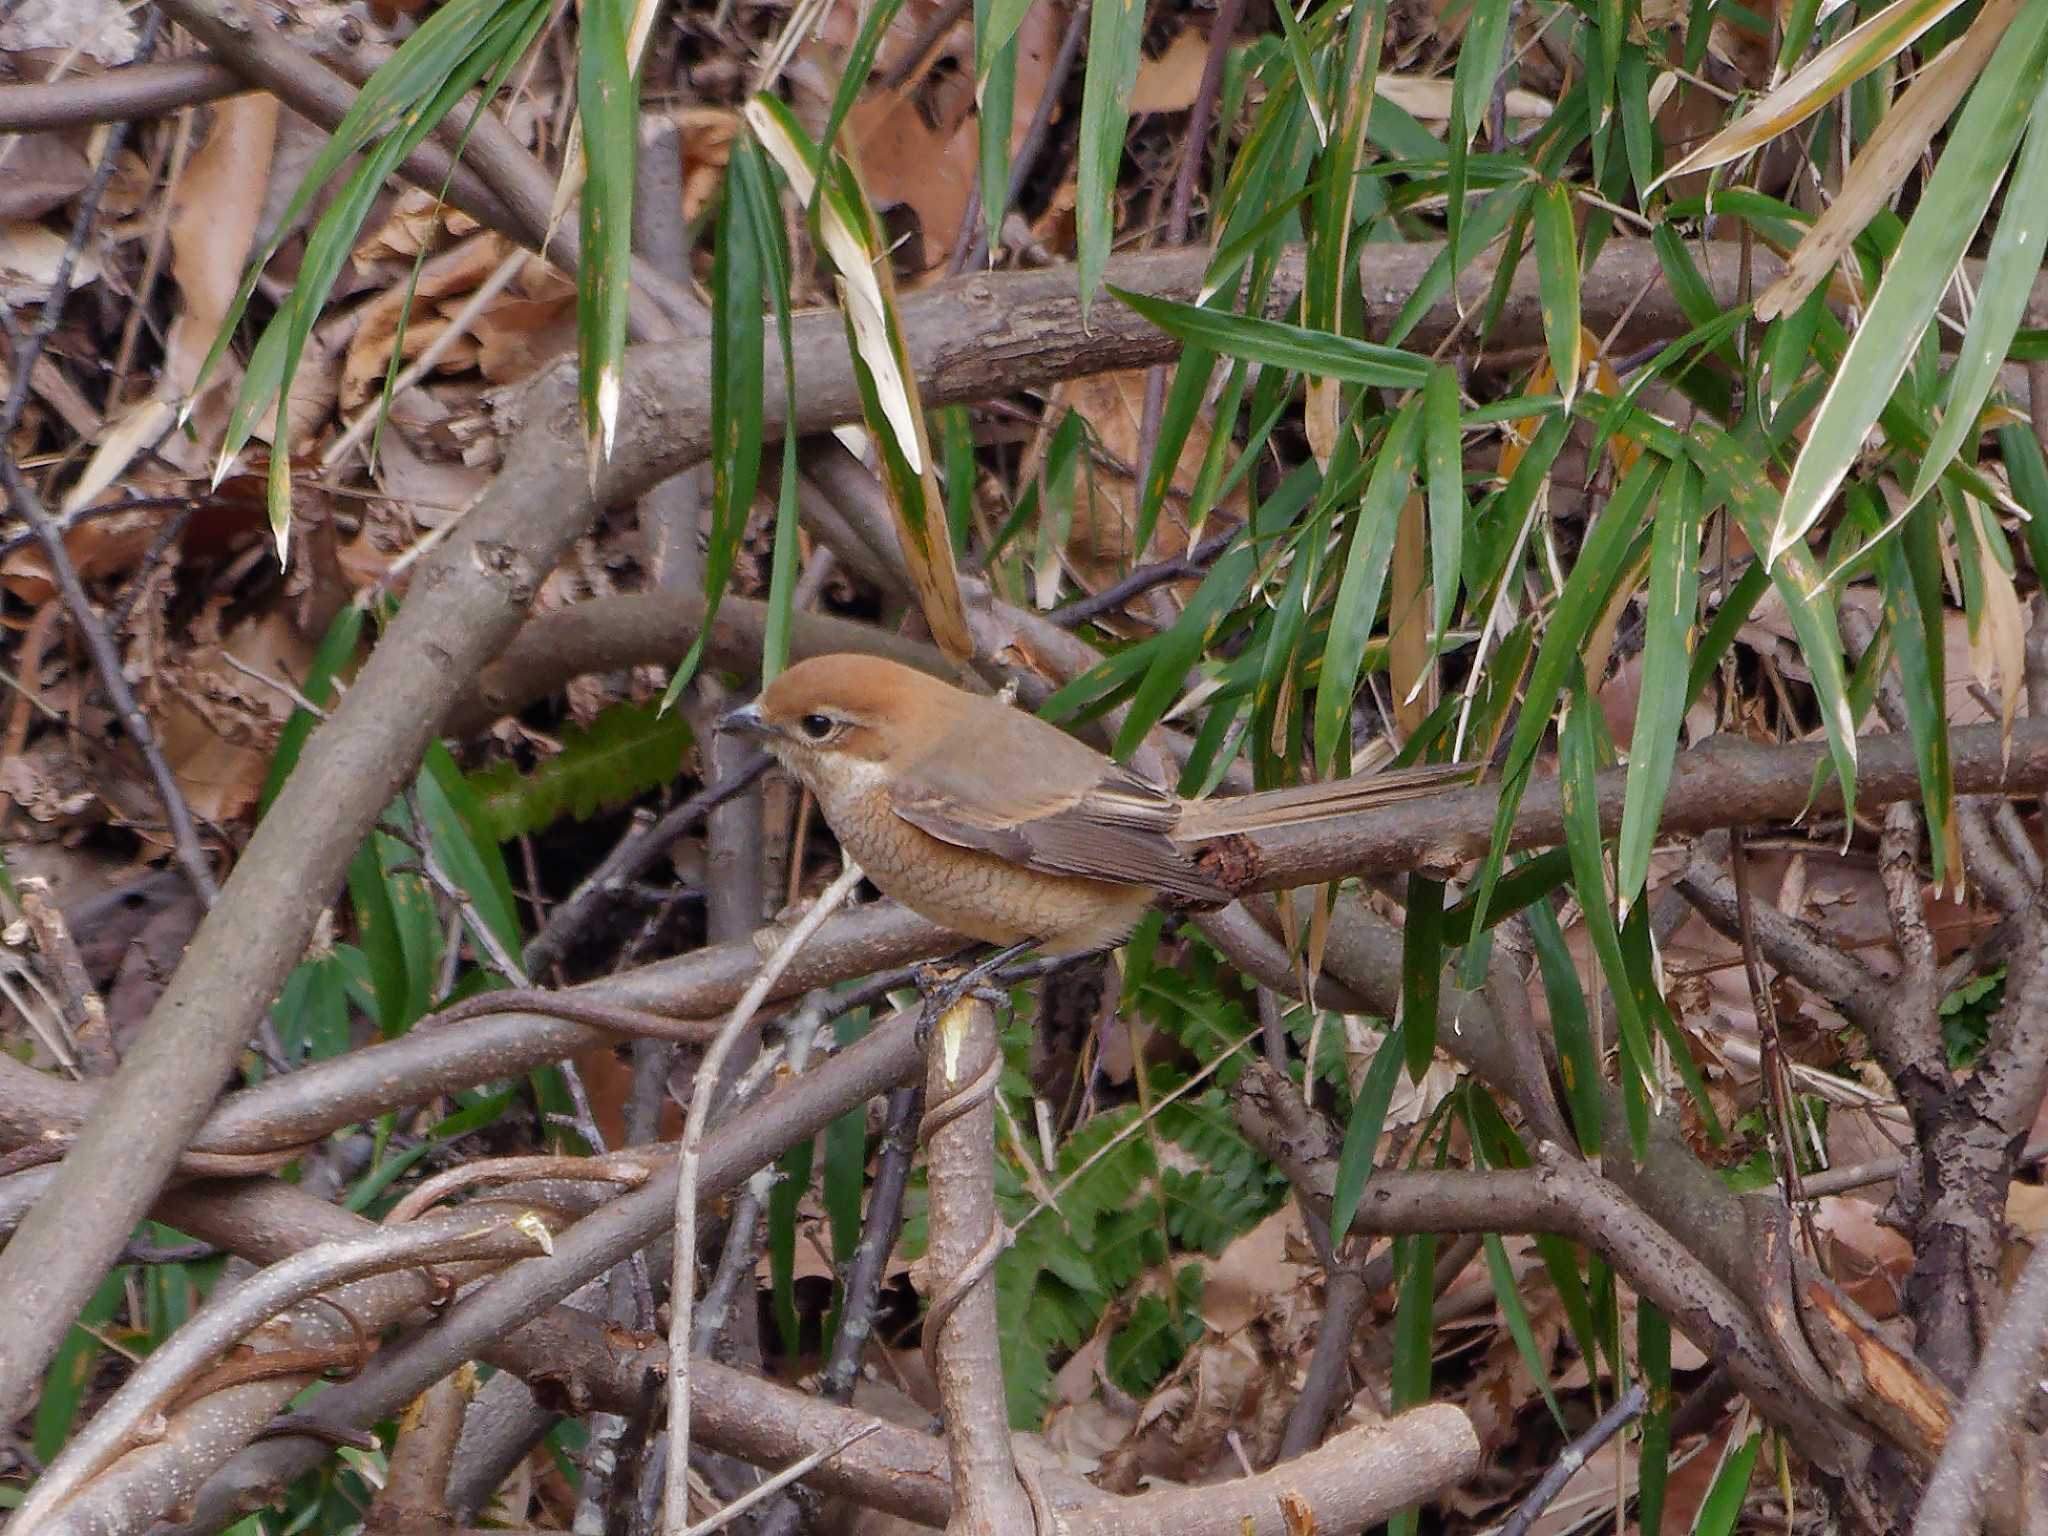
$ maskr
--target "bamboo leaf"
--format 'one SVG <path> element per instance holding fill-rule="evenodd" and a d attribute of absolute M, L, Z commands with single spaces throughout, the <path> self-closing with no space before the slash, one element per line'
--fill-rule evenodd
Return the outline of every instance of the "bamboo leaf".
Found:
<path fill-rule="evenodd" d="M 1670 1464 L 1672 1390 L 1670 1352 L 1670 1327 L 1668 1319 L 1653 1304 L 1639 1300 L 1637 1312 L 1637 1364 L 1650 1393 L 1643 1417 L 1638 1460 L 1638 1524 L 1642 1531 L 1660 1530 Z"/>
<path fill-rule="evenodd" d="M 760 297 L 765 278 L 764 241 L 778 237 L 757 227 L 742 162 L 759 151 L 742 142 L 735 145 L 733 162 L 723 185 L 711 281 L 711 372 L 710 389 L 712 504 L 704 574 L 707 621 L 669 681 L 660 706 L 666 712 L 699 665 L 732 570 L 757 488 L 764 427 L 764 330 Z"/>
<path fill-rule="evenodd" d="M 1823 50 L 1757 101 L 1740 117 L 1667 170 L 1654 185 L 1697 171 L 1721 165 L 1796 127 L 1832 102 L 1858 80 L 1882 66 L 1959 5 L 1963 0 L 1897 0 Z"/>
<path fill-rule="evenodd" d="M 1092 5 L 1081 118 L 1077 194 L 1077 261 L 1082 320 L 1085 327 L 1107 263 L 1115 219 L 1118 173 L 1122 162 L 1130 94 L 1136 79 L 1144 21 L 1144 0 L 1096 0 Z"/>
<path fill-rule="evenodd" d="M 1315 749 L 1318 775 L 1327 777 L 1337 771 L 1340 752 L 1348 757 L 1351 735 L 1351 711 L 1367 641 L 1374 626 L 1389 566 L 1398 517 L 1414 477 L 1420 432 L 1420 395 L 1403 407 L 1388 430 L 1357 513 L 1350 552 L 1336 596 L 1316 694 Z"/>
<path fill-rule="evenodd" d="M 1427 361 L 1399 349 L 1280 322 L 1210 310 L 1111 287 L 1110 293 L 1162 330 L 1189 343 L 1245 360 L 1350 383 L 1412 389 L 1426 385 L 1430 369 Z"/>
<path fill-rule="evenodd" d="M 1701 1505 L 1693 1526 L 1694 1536 L 1729 1536 L 1736 1528 L 1763 1438 L 1760 1431 L 1750 1437 L 1721 1468 Z"/>
<path fill-rule="evenodd" d="M 1353 1104 L 1334 1177 L 1331 1219 L 1331 1245 L 1340 1244 L 1348 1232 L 1372 1170 L 1372 1160 L 1404 1058 L 1403 1029 L 1398 1027 L 1386 1035 L 1366 1073 Z"/>
<path fill-rule="evenodd" d="M 1461 579 L 1466 506 L 1459 415 L 1459 396 L 1455 374 L 1447 367 L 1433 368 L 1423 394 L 1423 459 L 1427 487 L 1432 576 L 1435 599 L 1434 625 L 1439 646 L 1455 611 Z"/>
<path fill-rule="evenodd" d="M 1818 522 L 1903 375 L 1947 285 L 1986 211 L 2041 88 L 2048 35 L 2048 6 L 2035 5 L 2015 19 L 1966 104 L 1912 220 L 1811 424 L 1766 545 L 1766 563 L 1774 566 Z"/>
<path fill-rule="evenodd" d="M 1680 725 L 1689 700 L 1687 688 L 1696 611 L 1703 491 L 1696 468 L 1681 463 L 1667 482 L 1668 494 L 1654 519 L 1649 587 L 1645 597 L 1646 629 L 1638 707 L 1630 742 L 1627 786 L 1617 854 L 1618 909 L 1625 916 L 1643 890 L 1665 794 L 1675 760 Z"/>
<path fill-rule="evenodd" d="M 2033 281 L 2041 272 L 2044 247 L 2048 247 L 2048 168 L 2048 85 L 2044 85 L 2032 104 L 2026 138 L 2005 193 L 2003 213 L 1991 241 L 1968 326 L 1945 386 L 1941 417 L 1924 452 L 1907 501 L 1917 504 L 1955 455 L 1978 432 L 1980 415 L 2031 299 Z"/>
<path fill-rule="evenodd" d="M 578 110 L 587 172 L 580 199 L 581 253 L 578 272 L 579 389 L 593 484 L 601 465 L 610 458 L 619 411 L 632 249 L 632 210 L 638 137 L 638 82 L 626 50 L 633 9 L 631 0 L 585 0 L 579 46 Z"/>
<path fill-rule="evenodd" d="M 1648 1143 L 1648 1101 L 1656 1082 L 1654 1052 L 1628 971 L 1614 914 L 1599 826 L 1596 777 L 1598 769 L 1593 705 L 1583 692 L 1576 692 L 1566 708 L 1560 730 L 1559 784 L 1575 887 L 1589 937 L 1612 996 L 1622 1048 L 1620 1059 L 1624 1105 L 1633 1155 L 1640 1161 Z"/>
<path fill-rule="evenodd" d="M 1567 409 L 1575 398 L 1581 371 L 1580 269 L 1570 190 L 1561 183 L 1547 182 L 1536 190 L 1532 209 L 1539 280 L 1539 302 L 1552 368 Z"/>

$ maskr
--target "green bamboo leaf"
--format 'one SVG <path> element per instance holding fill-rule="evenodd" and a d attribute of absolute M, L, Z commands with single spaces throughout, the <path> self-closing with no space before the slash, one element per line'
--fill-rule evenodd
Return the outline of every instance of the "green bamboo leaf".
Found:
<path fill-rule="evenodd" d="M 1629 41 L 1621 49 L 1617 69 L 1624 141 L 1632 181 L 1637 191 L 1639 205 L 1647 205 L 1649 188 L 1654 180 L 1656 159 L 1659 142 L 1652 125 L 1648 103 L 1651 91 L 1649 63 L 1644 46 Z"/>
<path fill-rule="evenodd" d="M 1359 185 L 1357 173 L 1365 151 L 1366 136 L 1381 53 L 1387 0 L 1367 0 L 1352 7 L 1347 28 L 1339 100 L 1340 118 L 1313 196 L 1308 255 L 1306 259 L 1303 316 L 1309 329 L 1344 333 L 1344 298 L 1356 285 L 1348 257 Z"/>
<path fill-rule="evenodd" d="M 1815 336 L 1825 312 L 1828 296 L 1826 288 L 1818 288 L 1794 309 L 1771 323 L 1766 332 L 1764 351 L 1768 382 L 1768 406 L 1775 415 L 1783 412 L 1814 361 Z M 1802 419 L 1792 416 L 1791 423 Z"/>
<path fill-rule="evenodd" d="M 1326 778 L 1337 772 L 1340 756 L 1348 760 L 1351 737 L 1351 711 L 1367 641 L 1374 627 L 1389 567 L 1399 512 L 1414 479 L 1419 446 L 1421 397 L 1417 394 L 1404 405 L 1389 428 L 1356 515 L 1349 554 L 1333 606 L 1330 629 L 1316 691 L 1315 752 L 1318 775 Z"/>
<path fill-rule="evenodd" d="M 1996 433 L 1999 454 L 2010 481 L 2013 498 L 2029 515 L 2023 526 L 2028 548 L 2036 571 L 2048 569 L 2048 461 L 2029 426 L 2015 424 L 2002 427 Z"/>
<path fill-rule="evenodd" d="M 1543 736 L 1564 700 L 1567 681 L 1580 662 L 1584 639 L 1612 596 L 1612 585 L 1624 568 L 1645 508 L 1659 485 L 1665 468 L 1663 462 L 1646 453 L 1624 478 L 1588 534 L 1545 631 L 1503 767 L 1493 844 L 1472 893 L 1478 920 L 1482 925 L 1502 869 L 1505 848 Z"/>
<path fill-rule="evenodd" d="M 867 84 L 877 51 L 889 25 L 900 10 L 903 0 L 875 0 L 869 7 L 844 61 L 831 106 L 817 142 L 817 152 L 821 156 L 836 149 L 839 131 L 847 114 Z M 814 171 L 823 169 L 820 161 L 814 163 Z"/>
<path fill-rule="evenodd" d="M 632 210 L 638 140 L 638 80 L 627 52 L 634 7 L 633 0 L 585 0 L 578 49 L 578 109 L 587 174 L 580 197 L 581 257 L 578 268 L 579 387 L 593 483 L 600 466 L 610 459 L 620 403 L 632 252 Z"/>
<path fill-rule="evenodd" d="M 1606 181 L 1606 160 L 1616 109 L 1616 92 L 1620 52 L 1627 40 L 1627 26 L 1623 0 L 1598 0 L 1594 25 L 1586 30 L 1585 43 L 1589 66 L 1586 89 L 1596 114 L 1591 140 L 1592 180 L 1597 187 Z"/>
<path fill-rule="evenodd" d="M 1111 286 L 1111 294 L 1168 334 L 1209 350 L 1298 373 L 1357 384 L 1418 390 L 1426 384 L 1431 366 L 1424 360 L 1400 349 L 1271 320 L 1204 309 L 1194 305 L 1139 294 Z"/>
<path fill-rule="evenodd" d="M 722 596 L 726 591 L 757 488 L 764 428 L 765 348 L 761 295 L 766 276 L 765 244 L 780 237 L 756 227 L 755 209 L 741 164 L 751 148 L 743 139 L 735 142 L 732 165 L 723 185 L 711 275 L 711 375 L 710 386 L 712 503 L 704 573 L 707 620 L 669 681 L 660 705 L 667 712 L 700 664 Z"/>
<path fill-rule="evenodd" d="M 861 1204 L 868 1162 L 866 1106 L 859 1106 L 836 1119 L 825 1131 L 825 1157 L 821 1180 L 822 1198 L 829 1229 L 833 1263 L 838 1277 L 844 1275 L 856 1252 L 862 1228 Z M 861 1007 L 841 1016 L 835 1023 L 835 1041 L 841 1049 L 858 1042 L 869 1032 L 869 1010 Z M 843 1282 L 836 1280 L 833 1309 L 824 1334 L 828 1344 L 836 1335 L 844 1297 Z"/>
<path fill-rule="evenodd" d="M 1701 1506 L 1693 1526 L 1694 1536 L 1731 1536 L 1739 1519 L 1763 1437 L 1761 1431 L 1752 1434 L 1721 1468 Z"/>
<path fill-rule="evenodd" d="M 1180 697 L 1189 673 L 1220 623 L 1238 603 L 1254 570 L 1254 552 L 1249 540 L 1239 540 L 1213 565 L 1173 628 L 1133 659 L 1148 661 L 1113 747 L 1117 758 L 1126 759 Z M 1306 501 L 1306 484 L 1299 486 Z"/>
<path fill-rule="evenodd" d="M 1144 22 L 1143 0 L 1098 0 L 1092 5 L 1081 118 L 1077 195 L 1077 260 L 1082 322 L 1085 327 L 1106 266 L 1114 229 L 1118 174 L 1123 156 L 1129 97 L 1136 80 Z"/>
<path fill-rule="evenodd" d="M 1018 61 L 1018 45 L 1014 31 L 1028 8 L 1029 0 L 974 0 L 977 54 L 976 119 L 982 210 L 987 242 L 992 250 L 1000 241 L 1002 223 L 1007 213 L 1011 162 L 1010 125 L 1013 120 Z M 1010 31 L 997 42 L 992 56 L 983 62 L 980 54 L 994 27 L 1001 25 L 1004 14 L 1014 8 L 1015 18 L 1008 22 Z"/>
<path fill-rule="evenodd" d="M 302 697 L 322 708 L 331 700 L 336 679 L 353 664 L 360 648 L 365 609 L 351 602 L 336 612 L 318 646 L 301 687 Z M 318 720 L 310 711 L 295 707 L 279 736 L 259 799 L 259 813 L 266 811 L 297 764 L 300 755 Z"/>
<path fill-rule="evenodd" d="M 1511 1337 L 1529 1372 L 1531 1379 L 1535 1380 L 1558 1428 L 1568 1434 L 1570 1430 L 1549 1382 L 1549 1361 L 1539 1349 L 1523 1301 L 1513 1266 L 1500 1239 L 1495 1233 L 1485 1233 L 1482 1239 L 1490 1283 Z"/>
<path fill-rule="evenodd" d="M 1371 1173 L 1374 1153 L 1402 1066 L 1404 1054 L 1403 1026 L 1388 1032 L 1367 1071 L 1354 1100 L 1334 1177 L 1331 1219 L 1332 1245 L 1340 1244 L 1348 1232 Z"/>
<path fill-rule="evenodd" d="M 1969 323 L 1944 389 L 1942 414 L 1923 456 L 1907 501 L 1918 503 L 1966 441 L 1975 439 L 1980 412 L 1993 386 L 2031 298 L 2032 285 L 2042 268 L 2044 246 L 2048 246 L 2048 222 L 2039 212 L 2048 208 L 2048 87 L 2044 87 L 2033 102 L 2026 136 L 2004 196 L 2003 210 L 1986 259 Z"/>
<path fill-rule="evenodd" d="M 995 63 L 996 56 L 1013 41 L 1032 4 L 1032 0 L 982 0 L 977 6 L 975 26 L 977 98 Z M 1009 122 L 1006 115 L 1000 121 Z"/>
<path fill-rule="evenodd" d="M 1390 1381 L 1392 1406 L 1396 1414 L 1424 1404 L 1429 1398 L 1433 1359 L 1433 1316 L 1436 1239 L 1434 1233 L 1396 1238 L 1395 1257 L 1398 1291 Z M 1414 1536 L 1419 1527 L 1417 1510 L 1412 1507 L 1395 1514 L 1388 1522 L 1389 1536 Z"/>
<path fill-rule="evenodd" d="M 1508 0 L 1473 0 L 1454 73 L 1454 120 L 1465 130 L 1454 137 L 1453 148 L 1469 147 L 1471 137 L 1484 123 L 1504 61 L 1510 5 Z"/>
<path fill-rule="evenodd" d="M 1784 600 L 1816 693 L 1846 811 L 1853 816 L 1857 746 L 1855 714 L 1851 708 L 1834 595 L 1813 556 L 1801 542 L 1793 544 L 1768 574 Z M 1706 421 L 1695 421 L 1687 446 L 1706 477 L 1710 502 L 1726 502 L 1754 548 L 1765 548 L 1768 538 L 1770 480 L 1762 464 L 1739 439 Z"/>
<path fill-rule="evenodd" d="M 423 760 L 416 791 L 426 841 L 446 876 L 467 898 L 477 918 L 507 953 L 517 954 L 521 937 L 515 901 L 503 855 L 476 794 L 463 777 L 444 744 L 438 741 L 430 745 Z"/>
<path fill-rule="evenodd" d="M 1579 261 L 1570 190 L 1559 182 L 1546 182 L 1534 194 L 1533 220 L 1539 280 L 1540 307 L 1551 363 L 1560 393 L 1568 409 L 1577 391 L 1581 369 L 1581 318 Z"/>
<path fill-rule="evenodd" d="M 1474 135 L 1485 122 L 1503 62 L 1509 7 L 1505 0 L 1473 0 L 1454 73 L 1452 111 L 1446 134 L 1445 217 L 1445 255 L 1453 268 L 1461 267 L 1465 259 L 1485 248 L 1488 240 L 1466 230 L 1466 205 L 1470 173 L 1470 148 Z M 1393 340 L 1406 333 L 1397 328 Z"/>
<path fill-rule="evenodd" d="M 785 423 L 797 420 L 797 366 L 792 325 L 793 305 L 789 266 L 772 174 L 759 144 L 749 140 L 732 152 L 726 174 L 737 177 L 763 267 L 769 278 L 768 296 L 776 322 L 785 390 Z M 798 435 L 786 430 L 781 433 L 781 466 L 769 609 L 763 637 L 762 682 L 772 681 L 787 664 L 797 568 L 799 518 L 796 497 L 798 477 Z"/>
<path fill-rule="evenodd" d="M 1434 625 L 1439 648 L 1455 611 L 1461 578 L 1466 507 L 1459 414 L 1459 393 L 1455 373 L 1446 366 L 1433 368 L 1423 394 L 1423 459 L 1428 500 L 1429 534 L 1435 604 Z"/>
<path fill-rule="evenodd" d="M 498 11 L 502 0 L 452 0 L 434 12 L 366 82 L 300 182 L 271 236 L 251 262 L 201 368 L 198 382 L 207 380 L 231 341 L 264 266 L 286 240 L 295 235 L 319 194 L 373 140 L 402 131 L 408 114 L 433 97 L 447 80 L 467 73 L 463 63 L 476 51 L 479 32 Z M 259 413 L 271 397 L 265 393 L 252 408 Z M 273 372 L 266 387 L 273 394 L 279 383 Z M 251 377 L 247 386 L 264 389 L 263 383 Z M 224 457 L 240 449 L 237 443 Z"/>
<path fill-rule="evenodd" d="M 1604 1103 L 1600 1065 L 1601 1052 L 1593 1038 L 1589 1007 L 1577 966 L 1563 936 L 1555 911 L 1546 903 L 1538 900 L 1527 907 L 1527 925 L 1536 955 L 1558 1053 L 1559 1071 L 1579 1150 L 1589 1158 L 1599 1150 L 1603 1133 Z"/>
<path fill-rule="evenodd" d="M 1651 1303 L 1638 1299 L 1637 1364 L 1650 1394 L 1642 1417 L 1638 1464 L 1637 1526 L 1644 1531 L 1660 1530 L 1670 1467 L 1672 1393 L 1669 1320 Z"/>
<path fill-rule="evenodd" d="M 1599 825 L 1596 777 L 1598 768 L 1593 702 L 1576 692 L 1565 711 L 1560 731 L 1559 783 L 1575 886 L 1587 932 L 1613 998 L 1621 1046 L 1620 1059 L 1625 1113 L 1633 1155 L 1640 1161 L 1647 1145 L 1649 1091 L 1655 1080 L 1655 1058 L 1636 992 L 1631 985 L 1614 916 Z"/>
<path fill-rule="evenodd" d="M 1432 261 L 1387 331 L 1386 344 L 1397 345 L 1448 295 L 1457 276 L 1497 241 L 1527 208 L 1534 185 L 1524 178 L 1490 192 L 1464 222 L 1461 240 L 1447 244 Z"/>
<path fill-rule="evenodd" d="M 34 1450 L 45 1465 L 55 1458 L 68 1439 L 93 1378 L 100 1355 L 105 1348 L 101 1335 L 126 1300 L 133 1269 L 124 1265 L 111 1271 L 102 1281 L 53 1356 L 37 1398 L 32 1429 Z"/>
<path fill-rule="evenodd" d="M 1319 145 L 1327 145 L 1330 134 L 1327 109 L 1321 99 L 1312 58 L 1312 45 L 1290 0 L 1278 0 L 1273 10 L 1280 24 L 1295 86 L 1312 124 Z"/>
<path fill-rule="evenodd" d="M 396 913 L 372 843 L 367 842 L 355 853 L 346 875 L 359 952 L 363 955 L 380 1035 L 387 1039 L 397 1037 L 413 1020 L 408 1014 L 408 984 Z"/>
<path fill-rule="evenodd" d="M 1888 635 L 1902 684 L 1928 827 L 1931 862 L 1936 888 L 1945 886 L 1955 862 L 1954 792 L 1946 702 L 1944 609 L 1938 510 L 1925 503 L 1910 514 L 1899 539 L 1887 540 L 1881 545 L 1878 572 Z"/>
<path fill-rule="evenodd" d="M 815 1139 L 807 1136 L 790 1148 L 776 1164 L 779 1175 L 769 1193 L 767 1216 L 767 1247 L 770 1264 L 773 1311 L 783 1350 L 793 1353 L 800 1349 L 800 1318 L 795 1305 L 794 1271 L 799 1205 L 809 1192 L 815 1149 Z"/>
<path fill-rule="evenodd" d="M 1963 108 L 1905 234 L 1811 424 L 1766 544 L 1766 562 L 1772 566 L 1814 526 L 1862 450 L 1867 436 L 1905 372 L 1961 258 L 1978 229 L 2040 92 L 2048 59 L 2048 6 L 2032 5 L 2015 18 Z"/>
<path fill-rule="evenodd" d="M 1627 787 L 1617 854 L 1618 908 L 1625 916 L 1643 890 L 1685 710 L 1696 614 L 1703 490 L 1696 468 L 1680 463 L 1667 482 L 1669 492 L 1654 519 L 1649 588 L 1645 596 L 1646 629 L 1638 707 L 1630 742 Z"/>
<path fill-rule="evenodd" d="M 1403 959 L 1402 972 L 1403 1032 L 1407 1038 L 1406 1061 L 1410 1079 L 1420 1083 L 1434 1056 L 1444 959 L 1444 883 L 1418 873 L 1410 873 L 1403 926 Z"/>

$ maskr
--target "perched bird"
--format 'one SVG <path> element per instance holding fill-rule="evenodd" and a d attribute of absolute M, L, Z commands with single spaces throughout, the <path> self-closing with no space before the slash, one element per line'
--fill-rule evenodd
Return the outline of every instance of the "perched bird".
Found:
<path fill-rule="evenodd" d="M 993 698 L 978 696 L 895 662 L 854 653 L 813 657 L 782 672 L 755 702 L 724 715 L 720 728 L 754 734 L 810 789 L 835 836 L 881 891 L 952 932 L 1006 946 L 1033 943 L 1047 955 L 1082 953 L 1116 946 L 1157 899 L 1201 907 L 1225 905 L 1234 894 L 1196 862 L 1195 851 L 1206 840 L 1351 812 L 1419 794 L 1473 769 L 1441 766 L 1230 797 L 1186 801 L 1040 719 Z"/>

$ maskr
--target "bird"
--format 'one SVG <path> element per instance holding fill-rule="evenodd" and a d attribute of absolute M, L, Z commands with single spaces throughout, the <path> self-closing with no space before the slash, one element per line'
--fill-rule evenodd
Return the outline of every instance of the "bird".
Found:
<path fill-rule="evenodd" d="M 1185 800 L 1033 714 L 879 656 L 843 653 L 814 656 L 781 671 L 754 701 L 720 717 L 719 729 L 755 737 L 809 790 L 839 843 L 881 892 L 950 932 L 1013 949 L 1063 957 L 1113 949 L 1125 940 L 1149 908 L 1162 901 L 1209 910 L 1228 904 L 1235 893 L 1195 858 L 1202 844 L 1230 835 L 1335 816 L 1419 795 L 1475 770 L 1469 765 L 1440 765 L 1233 796 Z"/>

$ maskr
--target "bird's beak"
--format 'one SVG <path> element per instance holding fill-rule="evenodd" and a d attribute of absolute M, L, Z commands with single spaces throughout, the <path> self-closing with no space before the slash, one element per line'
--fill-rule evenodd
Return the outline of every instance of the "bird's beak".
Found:
<path fill-rule="evenodd" d="M 719 718 L 716 728 L 721 733 L 737 733 L 760 737 L 770 734 L 770 727 L 761 712 L 757 703 L 751 703 L 728 712 Z"/>

